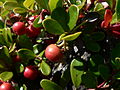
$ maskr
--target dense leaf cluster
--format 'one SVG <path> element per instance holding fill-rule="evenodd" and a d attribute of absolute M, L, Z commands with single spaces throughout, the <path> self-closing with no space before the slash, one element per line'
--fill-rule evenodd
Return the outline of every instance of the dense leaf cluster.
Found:
<path fill-rule="evenodd" d="M 37 90 L 41 89 L 48 90 L 69 90 L 98 89 L 106 89 L 111 90 L 109 89 L 119 90 L 120 86 L 120 25 L 120 0 L 0 0 L 0 77 L 1 83 L 6 82 L 10 83 L 17 90 Z M 63 55 L 61 59 L 55 62 L 51 60 L 45 56 L 45 49 L 51 44 L 56 45 L 56 48 L 59 48 Z M 13 25 L 17 22 L 23 22 L 25 25 L 25 33 L 19 35 L 14 32 Z M 25 74 L 27 68 L 31 74 Z M 38 31 L 39 29 L 39 33 L 36 32 L 36 27 Z M 56 54 L 51 54 L 58 56 Z"/>

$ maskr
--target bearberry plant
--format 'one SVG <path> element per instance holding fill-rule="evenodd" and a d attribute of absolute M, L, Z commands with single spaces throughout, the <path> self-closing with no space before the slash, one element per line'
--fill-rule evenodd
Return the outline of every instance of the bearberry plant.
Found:
<path fill-rule="evenodd" d="M 0 90 L 84 90 L 82 89 L 88 90 L 92 89 L 93 90 L 120 90 L 120 0 L 0 0 Z"/>

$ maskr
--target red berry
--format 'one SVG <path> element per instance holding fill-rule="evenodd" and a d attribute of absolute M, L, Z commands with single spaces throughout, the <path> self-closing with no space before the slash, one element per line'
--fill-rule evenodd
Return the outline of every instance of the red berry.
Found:
<path fill-rule="evenodd" d="M 40 33 L 40 29 L 42 28 L 36 28 L 32 26 L 34 25 L 30 24 L 26 29 L 26 33 L 28 37 L 35 37 L 39 35 Z"/>
<path fill-rule="evenodd" d="M 27 66 L 24 71 L 24 77 L 31 80 L 37 79 L 35 78 L 38 76 L 38 72 L 35 66 L 30 66 L 32 65 L 28 66 Z"/>
<path fill-rule="evenodd" d="M 15 23 L 14 23 L 12 28 L 14 33 L 18 35 L 22 35 L 25 34 L 26 30 L 25 32 L 25 24 L 22 22 L 17 22 Z"/>
<path fill-rule="evenodd" d="M 20 56 L 19 55 L 15 55 L 14 57 L 13 55 L 13 61 L 16 62 L 20 62 L 21 60 Z"/>
<path fill-rule="evenodd" d="M 55 44 L 51 44 L 48 46 L 47 47 L 45 51 L 45 57 L 49 60 L 53 62 L 56 62 L 61 60 L 63 56 L 63 55 L 60 49 L 59 50 L 59 46 L 58 48 Z"/>
<path fill-rule="evenodd" d="M 9 83 L 3 82 L 5 83 L 1 84 L 0 89 L 1 90 L 15 90 L 15 88 Z"/>

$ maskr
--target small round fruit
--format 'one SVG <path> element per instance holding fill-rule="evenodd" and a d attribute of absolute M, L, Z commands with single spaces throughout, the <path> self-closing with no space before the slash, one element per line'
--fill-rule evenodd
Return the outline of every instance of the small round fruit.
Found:
<path fill-rule="evenodd" d="M 38 72 L 35 66 L 30 66 L 32 65 L 28 66 L 27 66 L 24 71 L 24 77 L 31 80 L 35 80 L 38 75 Z"/>
<path fill-rule="evenodd" d="M 25 24 L 22 22 L 18 22 L 14 23 L 12 28 L 14 33 L 18 35 L 22 35 L 26 33 L 25 28 Z"/>
<path fill-rule="evenodd" d="M 59 46 L 58 48 L 55 44 L 51 44 L 48 46 L 47 47 L 45 51 L 45 57 L 49 60 L 53 62 L 56 62 L 60 61 L 63 57 L 63 55 L 60 49 L 59 50 Z"/>
<path fill-rule="evenodd" d="M 16 62 L 20 62 L 21 60 L 20 56 L 19 55 L 15 55 L 14 57 L 13 55 L 13 61 Z"/>
<path fill-rule="evenodd" d="M 15 90 L 15 88 L 9 83 L 4 82 L 4 83 L 0 85 L 0 90 Z"/>
<path fill-rule="evenodd" d="M 34 25 L 30 24 L 26 29 L 26 33 L 28 37 L 35 37 L 39 35 L 40 33 L 41 28 L 36 28 L 32 26 Z"/>

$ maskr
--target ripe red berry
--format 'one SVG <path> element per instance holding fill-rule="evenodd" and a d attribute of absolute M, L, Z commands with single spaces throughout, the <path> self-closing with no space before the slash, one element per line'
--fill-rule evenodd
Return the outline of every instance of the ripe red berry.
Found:
<path fill-rule="evenodd" d="M 13 61 L 16 62 L 20 62 L 21 60 L 20 56 L 19 55 L 15 55 L 14 57 L 13 55 Z"/>
<path fill-rule="evenodd" d="M 51 44 L 48 46 L 47 47 L 45 51 L 45 57 L 49 60 L 53 62 L 56 62 L 61 60 L 63 56 L 63 55 L 60 49 L 59 50 L 59 46 L 58 48 L 55 44 Z"/>
<path fill-rule="evenodd" d="M 26 29 L 26 33 L 28 37 L 35 37 L 39 35 L 40 33 L 41 28 L 36 28 L 32 26 L 34 25 L 30 24 Z"/>
<path fill-rule="evenodd" d="M 15 88 L 9 83 L 4 82 L 4 83 L 0 85 L 0 90 L 15 90 Z"/>
<path fill-rule="evenodd" d="M 38 72 L 35 66 L 30 66 L 32 65 L 28 66 L 27 66 L 24 71 L 24 77 L 31 80 L 37 79 L 35 78 L 38 76 Z"/>
<path fill-rule="evenodd" d="M 22 35 L 26 33 L 25 28 L 25 24 L 22 22 L 18 22 L 14 23 L 12 28 L 14 33 L 18 35 Z"/>

